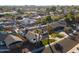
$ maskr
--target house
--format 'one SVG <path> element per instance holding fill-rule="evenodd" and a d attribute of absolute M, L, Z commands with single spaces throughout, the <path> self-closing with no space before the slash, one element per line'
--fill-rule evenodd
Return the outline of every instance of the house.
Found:
<path fill-rule="evenodd" d="M 21 24 L 28 25 L 33 24 L 37 21 L 34 19 L 26 18 L 23 18 L 22 22 L 21 20 Z"/>
<path fill-rule="evenodd" d="M 11 14 L 17 14 L 17 12 L 15 11 L 11 11 L 13 12 L 6 12 L 0 13 L 0 15 Z"/>
<path fill-rule="evenodd" d="M 64 27 L 66 26 L 66 21 L 65 23 L 64 19 L 62 19 L 56 22 L 54 22 L 50 25 L 52 25 L 52 28 Z"/>
<path fill-rule="evenodd" d="M 6 37 L 8 34 L 4 32 L 0 32 L 0 53 L 5 52 L 9 52 L 10 51 L 7 47 L 4 41 Z"/>
<path fill-rule="evenodd" d="M 25 36 L 31 43 L 35 43 L 40 41 L 44 39 L 48 39 L 48 34 L 49 33 L 45 32 L 41 34 L 36 33 L 32 31 L 28 31 L 26 35 Z"/>
<path fill-rule="evenodd" d="M 3 30 L 4 28 L 4 26 L 2 25 L 0 25 L 0 30 Z"/>
<path fill-rule="evenodd" d="M 11 50 L 9 49 L 8 49 L 4 41 L 0 41 L 0 53 L 5 52 L 9 52 Z"/>
<path fill-rule="evenodd" d="M 11 49 L 20 48 L 22 46 L 23 42 L 23 40 L 16 36 L 12 35 L 8 35 L 5 39 L 4 41 L 5 41 L 7 47 Z"/>
<path fill-rule="evenodd" d="M 31 32 L 33 31 L 28 31 L 26 35 L 25 35 L 28 40 L 32 43 L 35 43 L 41 41 L 42 37 L 42 36 L 37 33 Z"/>

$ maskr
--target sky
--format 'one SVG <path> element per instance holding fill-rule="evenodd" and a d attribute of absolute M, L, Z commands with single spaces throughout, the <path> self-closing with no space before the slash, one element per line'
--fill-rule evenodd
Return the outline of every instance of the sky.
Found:
<path fill-rule="evenodd" d="M 37 6 L 44 5 L 42 6 L 47 5 L 79 5 L 79 0 L 0 0 L 0 5 L 39 5 Z"/>

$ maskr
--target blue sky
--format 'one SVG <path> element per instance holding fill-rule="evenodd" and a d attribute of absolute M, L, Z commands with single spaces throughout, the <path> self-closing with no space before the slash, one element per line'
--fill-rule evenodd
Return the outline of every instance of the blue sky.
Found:
<path fill-rule="evenodd" d="M 79 5 L 79 0 L 0 0 L 0 5 Z"/>

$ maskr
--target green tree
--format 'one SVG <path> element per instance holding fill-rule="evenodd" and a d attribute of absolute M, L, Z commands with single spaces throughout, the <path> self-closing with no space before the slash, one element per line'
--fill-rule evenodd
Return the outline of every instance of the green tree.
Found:
<path fill-rule="evenodd" d="M 36 28 L 35 33 L 42 34 L 42 30 L 41 29 L 37 29 Z"/>
<path fill-rule="evenodd" d="M 19 9 L 16 11 L 20 14 L 24 14 L 24 12 L 20 9 Z"/>
<path fill-rule="evenodd" d="M 49 15 L 50 15 L 50 8 L 46 8 L 46 14 Z"/>
<path fill-rule="evenodd" d="M 50 11 L 54 11 L 52 12 L 56 11 L 56 6 L 52 6 L 50 9 Z"/>
<path fill-rule="evenodd" d="M 51 23 L 53 21 L 51 17 L 52 16 L 47 16 L 46 15 L 45 20 L 47 23 Z"/>
<path fill-rule="evenodd" d="M 41 19 L 37 19 L 36 24 L 42 24 L 42 20 Z"/>
<path fill-rule="evenodd" d="M 74 20 L 73 15 L 70 13 L 65 16 L 65 20 L 67 24 L 67 26 L 71 26 L 72 24 L 72 20 Z"/>
<path fill-rule="evenodd" d="M 47 23 L 45 19 L 44 19 L 41 20 L 42 25 L 48 24 Z"/>

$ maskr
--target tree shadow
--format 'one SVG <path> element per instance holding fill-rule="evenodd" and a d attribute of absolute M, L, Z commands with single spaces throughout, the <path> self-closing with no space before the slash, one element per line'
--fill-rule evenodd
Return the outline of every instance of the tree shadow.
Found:
<path fill-rule="evenodd" d="M 35 53 L 42 53 L 45 48 L 46 47 L 42 44 L 41 40 L 40 42 L 36 43 L 34 48 L 32 52 Z"/>
<path fill-rule="evenodd" d="M 61 53 L 65 52 L 63 50 L 63 46 L 60 44 L 56 43 L 54 46 L 56 50 L 60 52 Z"/>

